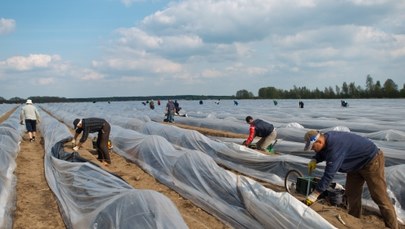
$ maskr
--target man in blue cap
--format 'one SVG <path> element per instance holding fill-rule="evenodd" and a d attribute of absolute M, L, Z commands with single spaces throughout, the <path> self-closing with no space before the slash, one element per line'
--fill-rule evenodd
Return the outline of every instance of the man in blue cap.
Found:
<path fill-rule="evenodd" d="M 315 130 L 310 130 L 305 134 L 304 139 L 306 144 L 304 150 L 314 150 L 316 153 L 308 164 L 308 168 L 310 173 L 314 170 L 319 162 L 326 161 L 326 166 L 323 176 L 317 184 L 314 191 L 306 198 L 305 203 L 310 206 L 315 202 L 320 194 L 328 188 L 334 177 L 337 172 L 347 173 L 345 189 L 349 207 L 349 214 L 359 218 L 362 213 L 362 204 L 361 202 L 364 183 L 367 183 L 372 199 L 378 206 L 386 226 L 390 228 L 398 228 L 398 224 L 395 210 L 387 193 L 387 187 L 384 172 L 384 156 L 382 151 L 370 140 L 364 137 L 348 132 L 330 131 L 325 133 L 321 133 Z"/>

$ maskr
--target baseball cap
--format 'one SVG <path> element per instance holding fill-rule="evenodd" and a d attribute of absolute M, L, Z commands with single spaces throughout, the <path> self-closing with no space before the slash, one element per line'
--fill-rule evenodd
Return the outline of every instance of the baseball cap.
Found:
<path fill-rule="evenodd" d="M 319 131 L 315 130 L 311 130 L 307 132 L 304 137 L 305 143 L 305 145 L 304 150 L 306 151 L 312 149 L 312 146 L 314 142 L 318 139 L 320 135 Z"/>
<path fill-rule="evenodd" d="M 27 99 L 26 104 L 32 104 L 32 100 L 31 99 Z"/>

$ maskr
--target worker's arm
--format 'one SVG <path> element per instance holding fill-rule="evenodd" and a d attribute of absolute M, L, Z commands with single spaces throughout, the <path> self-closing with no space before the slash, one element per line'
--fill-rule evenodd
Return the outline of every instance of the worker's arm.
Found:
<path fill-rule="evenodd" d="M 245 145 L 248 146 L 251 144 L 255 136 L 255 128 L 252 124 L 249 129 L 249 136 L 245 142 Z"/>

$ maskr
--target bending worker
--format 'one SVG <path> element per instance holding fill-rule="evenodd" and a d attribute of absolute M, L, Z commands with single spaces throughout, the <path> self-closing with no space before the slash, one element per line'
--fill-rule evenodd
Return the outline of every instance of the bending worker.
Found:
<path fill-rule="evenodd" d="M 277 137 L 277 133 L 273 125 L 260 119 L 258 119 L 254 120 L 251 116 L 247 116 L 245 120 L 249 125 L 250 123 L 249 133 L 249 137 L 245 140 L 243 144 L 247 146 L 249 146 L 256 136 L 261 137 L 261 139 L 257 142 L 256 147 L 258 150 L 267 151 L 271 151 L 267 149 Z"/>
<path fill-rule="evenodd" d="M 108 144 L 109 136 L 111 128 L 109 123 L 105 120 L 100 118 L 87 118 L 85 119 L 74 119 L 73 125 L 76 130 L 72 143 L 77 145 L 73 148 L 76 152 L 87 139 L 90 132 L 91 133 L 98 132 L 97 145 L 98 158 L 97 159 L 105 165 L 111 164 L 111 162 L 108 148 Z M 79 142 L 75 141 L 81 132 L 83 132 L 82 136 Z"/>
<path fill-rule="evenodd" d="M 314 150 L 316 153 L 312 160 L 308 164 L 310 174 L 316 167 L 316 164 L 323 161 L 327 161 L 324 173 L 321 179 L 317 184 L 314 191 L 309 195 L 305 201 L 307 205 L 313 204 L 317 199 L 320 194 L 328 188 L 337 171 L 347 173 L 346 179 L 345 192 L 348 202 L 350 215 L 360 218 L 362 211 L 362 202 L 361 202 L 364 182 L 366 183 L 370 192 L 372 200 L 378 205 L 386 226 L 390 228 L 398 228 L 398 224 L 395 210 L 387 193 L 387 187 L 384 172 L 385 162 L 383 152 L 370 140 L 364 137 L 348 132 L 330 131 L 325 133 L 321 133 L 315 130 L 310 130 L 305 134 L 304 139 L 306 143 L 304 150 Z"/>

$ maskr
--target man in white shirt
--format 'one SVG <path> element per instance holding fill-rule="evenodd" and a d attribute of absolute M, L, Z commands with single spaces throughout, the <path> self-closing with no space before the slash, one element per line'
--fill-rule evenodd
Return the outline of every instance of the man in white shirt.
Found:
<path fill-rule="evenodd" d="M 40 122 L 40 117 L 37 108 L 32 104 L 32 100 L 28 99 L 25 106 L 23 106 L 20 115 L 20 121 L 21 125 L 23 125 L 25 121 L 25 125 L 31 142 L 35 141 L 36 131 L 36 124 Z"/>

